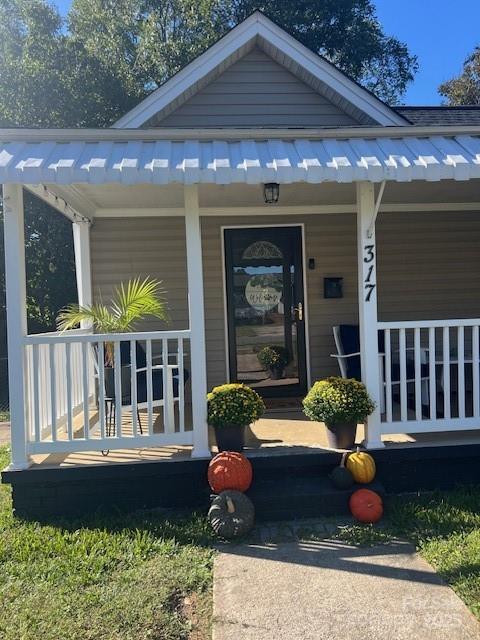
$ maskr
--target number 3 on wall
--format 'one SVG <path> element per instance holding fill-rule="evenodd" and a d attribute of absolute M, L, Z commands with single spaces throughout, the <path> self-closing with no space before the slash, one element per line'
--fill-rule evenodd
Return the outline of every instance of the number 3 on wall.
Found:
<path fill-rule="evenodd" d="M 374 262 L 375 259 L 374 246 L 373 244 L 369 244 L 364 246 L 364 255 L 363 260 L 365 264 L 373 263 L 369 267 L 364 279 L 365 302 L 369 302 L 371 298 L 372 294 L 376 287 L 376 284 L 371 282 L 372 276 L 374 276 L 374 271 L 375 267 Z"/>

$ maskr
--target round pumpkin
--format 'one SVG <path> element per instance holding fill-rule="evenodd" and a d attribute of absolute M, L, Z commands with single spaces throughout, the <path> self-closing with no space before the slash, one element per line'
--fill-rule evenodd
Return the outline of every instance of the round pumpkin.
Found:
<path fill-rule="evenodd" d="M 376 470 L 375 462 L 372 456 L 365 452 L 360 451 L 357 447 L 357 451 L 348 455 L 346 465 L 352 474 L 355 481 L 356 482 L 364 484 L 372 482 L 375 476 Z"/>
<path fill-rule="evenodd" d="M 346 468 L 345 464 L 346 456 L 349 454 L 345 452 L 342 456 L 341 462 L 339 466 L 333 469 L 332 473 L 330 474 L 330 478 L 335 488 L 340 489 L 347 489 L 351 487 L 354 483 L 354 479 L 352 474 L 350 470 Z"/>
<path fill-rule="evenodd" d="M 225 490 L 234 490 L 244 492 L 250 487 L 252 481 L 253 473 L 251 463 L 243 454 L 236 452 L 221 452 L 214 457 L 211 461 L 208 468 L 208 481 L 213 492 L 219 493 Z"/>
<path fill-rule="evenodd" d="M 381 497 L 376 493 L 368 489 L 359 489 L 352 494 L 349 501 L 350 510 L 355 519 L 363 523 L 374 523 L 380 520 L 383 514 L 383 502 Z"/>
<path fill-rule="evenodd" d="M 253 526 L 254 522 L 254 506 L 251 500 L 244 494 L 238 491 L 223 491 L 219 495 L 214 497 L 208 513 L 208 518 L 214 532 L 219 536 L 226 539 L 230 539 L 247 534 Z"/>

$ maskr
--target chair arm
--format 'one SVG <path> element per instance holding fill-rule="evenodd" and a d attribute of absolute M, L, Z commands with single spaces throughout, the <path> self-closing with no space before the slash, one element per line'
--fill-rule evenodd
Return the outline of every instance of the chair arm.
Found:
<path fill-rule="evenodd" d="M 331 357 L 339 359 L 345 359 L 356 356 L 360 356 L 361 355 L 360 352 L 356 352 L 358 353 L 344 354 L 345 355 L 336 354 L 330 354 L 330 358 Z"/>
<path fill-rule="evenodd" d="M 152 372 L 154 370 L 162 370 L 164 369 L 164 365 L 152 365 L 151 368 Z M 137 373 L 145 371 L 148 371 L 148 367 L 143 367 L 141 368 L 137 368 L 136 371 Z"/>

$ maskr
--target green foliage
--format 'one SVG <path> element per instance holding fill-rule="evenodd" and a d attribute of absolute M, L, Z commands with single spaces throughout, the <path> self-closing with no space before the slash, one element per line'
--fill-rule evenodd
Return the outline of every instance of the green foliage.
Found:
<path fill-rule="evenodd" d="M 148 316 L 156 317 L 164 321 L 168 319 L 160 281 L 147 277 L 142 281 L 139 277 L 128 281 L 126 284 L 122 283 L 116 288 L 109 308 L 102 303 L 82 307 L 77 304 L 73 304 L 61 310 L 57 318 L 57 326 L 60 331 L 76 328 L 83 321 L 91 322 L 95 330 L 100 333 L 119 333 L 131 331 L 135 328 L 136 323 Z"/>
<path fill-rule="evenodd" d="M 298 38 L 307 46 L 324 55 L 346 72 L 382 97 L 393 102 L 399 100 L 416 69 L 416 60 L 399 41 L 384 34 L 376 18 L 372 0 L 323 0 L 292 2 L 285 0 L 258 2 L 251 0 L 170 0 L 161 4 L 156 0 L 74 0 L 66 21 L 62 19 L 54 5 L 46 0 L 3 0 L 0 4 L 0 127 L 47 127 L 108 126 L 125 113 L 254 10 L 259 8 Z M 30 331 L 51 331 L 57 311 L 74 296 L 75 286 L 70 224 L 38 200 L 28 197 L 26 202 L 28 303 Z M 4 293 L 3 270 L 1 270 L 0 293 Z M 5 315 L 0 313 L 0 333 L 6 333 L 1 321 Z"/>
<path fill-rule="evenodd" d="M 315 383 L 303 401 L 304 412 L 310 419 L 333 425 L 340 423 L 363 422 L 367 416 L 372 413 L 374 406 L 364 385 L 353 379 L 344 379 L 340 377 L 331 377 Z"/>
<path fill-rule="evenodd" d="M 133 331 L 137 322 L 149 316 L 158 318 L 164 321 L 169 321 L 160 281 L 148 277 L 143 280 L 136 278 L 126 284 L 122 283 L 116 288 L 109 307 L 100 302 L 91 306 L 80 306 L 76 304 L 71 304 L 60 311 L 57 318 L 57 328 L 61 331 L 75 328 L 83 321 L 89 322 L 98 333 L 121 333 Z M 113 361 L 112 346 L 109 342 L 106 346 L 106 360 L 110 365 Z"/>
<path fill-rule="evenodd" d="M 278 345 L 274 345 L 272 346 L 267 346 L 261 349 L 257 356 L 258 360 L 262 367 L 266 369 L 273 368 L 280 368 L 282 369 L 289 363 L 290 359 L 288 351 L 285 347 Z"/>
<path fill-rule="evenodd" d="M 265 410 L 265 406 L 263 401 L 259 394 L 249 387 L 243 384 L 235 383 L 221 385 L 215 388 L 207 395 L 208 405 L 208 424 L 219 427 L 233 425 L 246 426 L 259 419 L 263 414 Z"/>
<path fill-rule="evenodd" d="M 192 626 L 185 613 L 185 597 L 204 602 L 202 616 L 208 619 L 211 599 L 213 552 L 210 546 L 214 541 L 206 518 L 195 515 L 184 518 L 166 517 L 164 513 L 148 512 L 107 516 L 95 515 L 87 519 L 43 524 L 15 519 L 12 514 L 9 487 L 0 485 L 0 615 L 0 637 L 4 640 L 37 640 L 40 632 L 43 640 L 56 640 L 66 638 L 70 640 L 136 640 L 140 638 L 161 638 L 172 640 L 189 637 Z M 7 463 L 8 453 L 0 447 L 0 469 Z"/>
<path fill-rule="evenodd" d="M 373 92 L 380 98 L 391 104 L 398 103 L 418 69 L 417 57 L 409 53 L 407 45 L 396 38 L 385 34 L 377 18 L 374 3 L 370 0 L 286 0 L 233 0 L 235 21 L 239 21 L 247 16 L 255 9 L 259 9 L 310 49 L 324 56 L 351 77 Z"/>
<path fill-rule="evenodd" d="M 480 47 L 476 47 L 472 55 L 468 57 L 464 64 L 462 72 L 459 76 L 443 83 L 439 88 L 439 93 L 447 99 L 449 105 L 480 105 Z"/>
<path fill-rule="evenodd" d="M 372 0 L 313 0 L 296 2 L 273 0 L 261 3 L 252 0 L 173 0 L 163 3 L 153 0 L 74 0 L 65 23 L 57 11 L 47 0 L 4 0 L 0 6 L 0 126 L 108 126 L 258 7 L 312 50 L 324 55 L 340 68 L 383 98 L 394 103 L 400 99 L 417 68 L 416 58 L 410 55 L 405 44 L 383 33 Z"/>

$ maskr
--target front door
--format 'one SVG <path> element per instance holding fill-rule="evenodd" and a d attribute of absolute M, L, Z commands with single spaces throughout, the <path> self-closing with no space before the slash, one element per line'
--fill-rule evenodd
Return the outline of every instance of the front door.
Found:
<path fill-rule="evenodd" d="M 301 396 L 306 392 L 306 370 L 302 243 L 301 226 L 229 229 L 224 230 L 225 249 L 230 380 L 246 383 L 265 397 Z"/>

